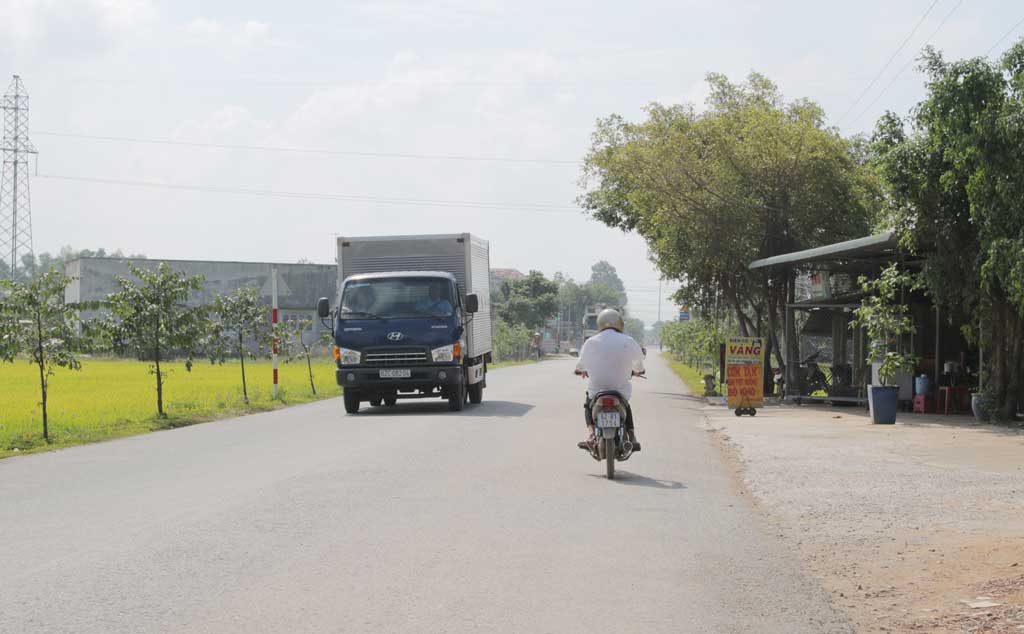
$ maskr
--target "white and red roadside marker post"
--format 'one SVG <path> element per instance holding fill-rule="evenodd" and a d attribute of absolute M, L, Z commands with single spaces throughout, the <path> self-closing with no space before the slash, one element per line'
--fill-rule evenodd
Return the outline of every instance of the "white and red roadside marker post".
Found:
<path fill-rule="evenodd" d="M 272 396 L 275 401 L 278 397 L 278 340 L 277 336 L 278 312 L 277 267 L 271 267 L 271 274 L 272 277 L 271 284 L 272 305 L 271 310 L 271 322 L 273 331 L 272 354 L 272 365 L 273 379 Z"/>

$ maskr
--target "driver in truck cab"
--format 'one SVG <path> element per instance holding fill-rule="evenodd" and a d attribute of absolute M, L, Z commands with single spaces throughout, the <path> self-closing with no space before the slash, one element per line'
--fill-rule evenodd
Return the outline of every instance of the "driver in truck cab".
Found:
<path fill-rule="evenodd" d="M 442 296 L 442 285 L 438 283 L 432 283 L 429 287 L 429 297 L 417 302 L 415 309 L 418 313 L 436 316 L 447 316 L 451 315 L 454 309 L 450 301 Z"/>
<path fill-rule="evenodd" d="M 587 440 L 578 443 L 579 448 L 588 449 L 595 441 L 595 427 L 590 405 L 591 395 L 606 391 L 615 391 L 622 395 L 626 409 L 625 426 L 628 438 L 634 445 L 633 451 L 641 451 L 635 436 L 632 410 L 628 402 L 632 392 L 631 377 L 644 374 L 644 351 L 633 338 L 624 333 L 624 322 L 618 311 L 606 308 L 596 317 L 599 333 L 586 339 L 580 352 L 575 374 L 588 378 L 587 394 L 584 406 L 586 424 L 589 433 Z"/>
<path fill-rule="evenodd" d="M 341 311 L 343 313 L 372 313 L 375 299 L 373 289 L 368 286 L 357 286 L 344 295 L 345 301 Z"/>

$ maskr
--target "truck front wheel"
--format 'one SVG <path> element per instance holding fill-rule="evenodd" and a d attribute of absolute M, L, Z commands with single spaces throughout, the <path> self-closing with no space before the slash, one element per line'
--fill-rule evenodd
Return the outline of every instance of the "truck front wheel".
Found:
<path fill-rule="evenodd" d="M 457 387 L 453 388 L 448 398 L 449 411 L 455 412 L 464 410 L 467 392 L 465 382 L 460 382 Z"/>
<path fill-rule="evenodd" d="M 358 393 L 354 390 L 345 389 L 343 393 L 343 398 L 345 411 L 349 414 L 354 414 L 358 413 L 360 406 L 360 401 Z"/>

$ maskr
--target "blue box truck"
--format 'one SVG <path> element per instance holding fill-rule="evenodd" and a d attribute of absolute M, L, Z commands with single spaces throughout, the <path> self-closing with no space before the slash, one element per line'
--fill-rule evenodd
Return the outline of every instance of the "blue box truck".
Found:
<path fill-rule="evenodd" d="M 323 320 L 332 319 L 337 384 L 343 387 L 345 411 L 352 415 L 358 412 L 362 404 L 392 407 L 401 399 L 445 398 L 451 411 L 461 411 L 467 402 L 476 404 L 482 402 L 488 364 L 492 357 L 488 242 L 469 233 L 413 236 L 341 237 L 337 239 L 338 282 L 338 305 L 332 308 L 326 298 L 319 300 L 318 313 Z"/>

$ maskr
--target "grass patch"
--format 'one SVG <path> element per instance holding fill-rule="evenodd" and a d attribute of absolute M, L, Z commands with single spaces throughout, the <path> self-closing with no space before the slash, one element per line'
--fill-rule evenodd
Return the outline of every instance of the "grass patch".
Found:
<path fill-rule="evenodd" d="M 686 385 L 692 394 L 699 396 L 704 394 L 704 384 L 703 377 L 705 372 L 691 366 L 687 365 L 676 359 L 668 351 L 661 354 L 668 362 L 671 369 Z"/>
<path fill-rule="evenodd" d="M 164 386 L 165 419 L 156 416 L 155 377 L 149 373 L 149 363 L 114 359 L 83 359 L 83 369 L 78 372 L 59 369 L 51 379 L 48 402 L 50 441 L 43 440 L 37 367 L 22 359 L 14 363 L 0 363 L 0 458 L 22 453 L 42 451 L 188 425 L 221 418 L 261 411 L 338 396 L 342 392 L 335 382 L 333 361 L 328 358 L 314 360 L 313 369 L 318 395 L 311 394 L 305 362 L 281 363 L 279 373 L 279 400 L 271 398 L 271 361 L 246 362 L 249 403 L 243 401 L 239 365 L 236 361 L 217 366 L 197 360 L 190 373 L 180 361 L 160 365 L 170 371 Z"/>
<path fill-rule="evenodd" d="M 490 364 L 487 367 L 488 371 L 502 368 L 519 366 L 533 364 L 539 362 L 535 359 L 526 359 L 528 360 L 516 361 L 506 361 Z"/>

